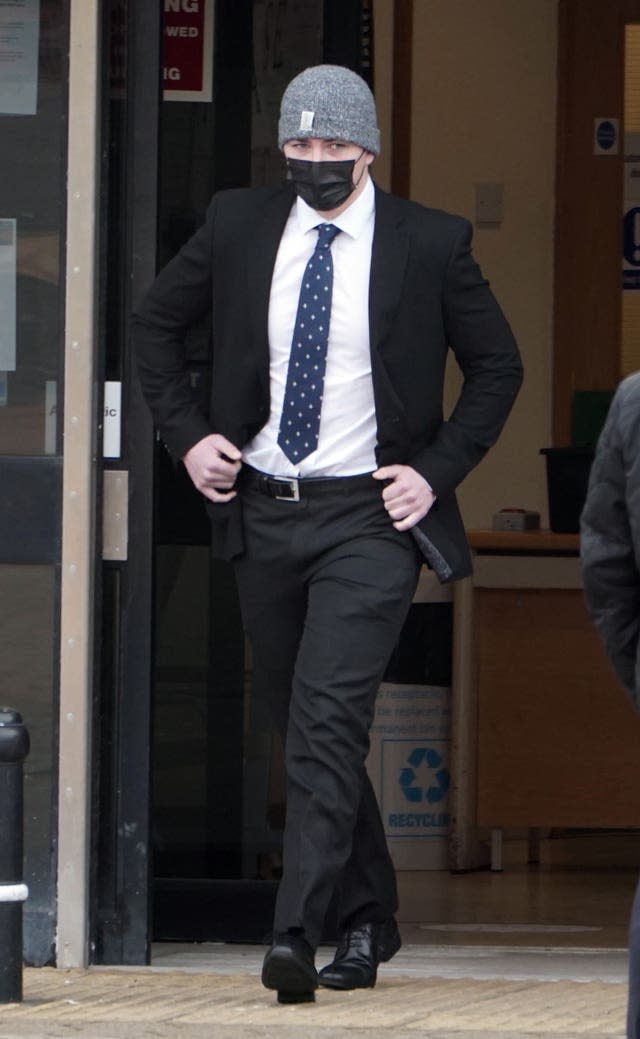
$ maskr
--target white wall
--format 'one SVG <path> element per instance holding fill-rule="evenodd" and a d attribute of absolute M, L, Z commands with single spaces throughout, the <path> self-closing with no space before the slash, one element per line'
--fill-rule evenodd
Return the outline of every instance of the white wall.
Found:
<path fill-rule="evenodd" d="M 500 229 L 476 229 L 473 249 L 515 331 L 525 364 L 525 385 L 498 444 L 460 488 L 460 499 L 467 528 L 490 527 L 493 513 L 506 505 L 540 510 L 543 524 L 547 524 L 546 474 L 539 448 L 551 445 L 551 396 L 552 300 L 557 22 L 557 0 L 415 0 L 413 69 L 411 197 L 418 201 L 474 218 L 476 182 L 505 184 L 505 217 Z M 452 407 L 459 383 L 457 369 L 448 376 L 447 403 Z"/>

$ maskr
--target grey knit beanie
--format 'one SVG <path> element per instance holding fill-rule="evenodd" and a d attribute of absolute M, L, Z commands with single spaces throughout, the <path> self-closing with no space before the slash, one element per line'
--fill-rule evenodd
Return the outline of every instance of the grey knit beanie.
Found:
<path fill-rule="evenodd" d="M 282 97 L 278 134 L 278 145 L 281 149 L 284 143 L 292 139 L 314 138 L 342 140 L 357 145 L 377 155 L 380 151 L 380 133 L 377 123 L 375 102 L 369 87 L 359 75 L 345 67 L 333 65 L 319 65 L 308 68 L 295 77 L 289 84 Z"/>

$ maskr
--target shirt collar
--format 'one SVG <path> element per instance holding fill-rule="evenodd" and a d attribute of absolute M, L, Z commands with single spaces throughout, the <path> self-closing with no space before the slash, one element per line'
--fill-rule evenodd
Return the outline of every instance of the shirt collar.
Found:
<path fill-rule="evenodd" d="M 361 194 L 340 214 L 330 222 L 352 238 L 357 239 L 374 215 L 375 209 L 375 191 L 371 177 L 367 175 L 367 181 Z M 297 195 L 296 200 L 296 215 L 301 232 L 305 233 L 318 226 L 319 222 L 326 222 L 321 215 Z"/>

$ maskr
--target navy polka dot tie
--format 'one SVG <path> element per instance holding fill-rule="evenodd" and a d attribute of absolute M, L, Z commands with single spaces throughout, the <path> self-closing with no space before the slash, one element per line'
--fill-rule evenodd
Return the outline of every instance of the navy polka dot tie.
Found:
<path fill-rule="evenodd" d="M 321 224 L 317 226 L 318 238 L 315 250 L 306 267 L 302 281 L 292 342 L 278 443 L 287 457 L 296 465 L 317 448 L 320 424 L 320 415 L 326 362 L 333 282 L 333 265 L 330 246 L 340 229 L 331 224 Z"/>

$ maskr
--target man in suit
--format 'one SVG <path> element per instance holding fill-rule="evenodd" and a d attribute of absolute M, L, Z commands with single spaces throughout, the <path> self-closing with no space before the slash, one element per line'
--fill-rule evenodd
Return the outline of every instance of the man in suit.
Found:
<path fill-rule="evenodd" d="M 420 566 L 426 560 L 443 582 L 468 575 L 471 561 L 453 491 L 497 438 L 521 384 L 521 362 L 510 328 L 470 253 L 471 228 L 468 221 L 387 195 L 375 186 L 368 170 L 381 147 L 374 100 L 364 80 L 346 68 L 325 65 L 305 70 L 290 83 L 282 98 L 278 138 L 288 168 L 288 183 L 282 187 L 225 191 L 213 198 L 204 225 L 159 276 L 133 318 L 142 387 L 163 439 L 208 501 L 214 552 L 234 561 L 243 620 L 253 648 L 256 680 L 286 744 L 287 795 L 282 878 L 277 896 L 272 945 L 265 958 L 262 980 L 283 1001 L 312 1000 L 318 984 L 341 990 L 375 985 L 378 966 L 400 948 L 395 877 L 374 793 L 364 767 L 377 689 L 412 600 Z M 184 335 L 209 310 L 212 318 L 212 391 L 209 415 L 202 414 L 193 401 L 184 364 Z M 314 958 L 329 901 L 337 894 L 342 935 L 334 961 L 317 974 Z M 463 387 L 451 417 L 443 419 L 443 377 L 449 347 L 463 374 Z"/>

